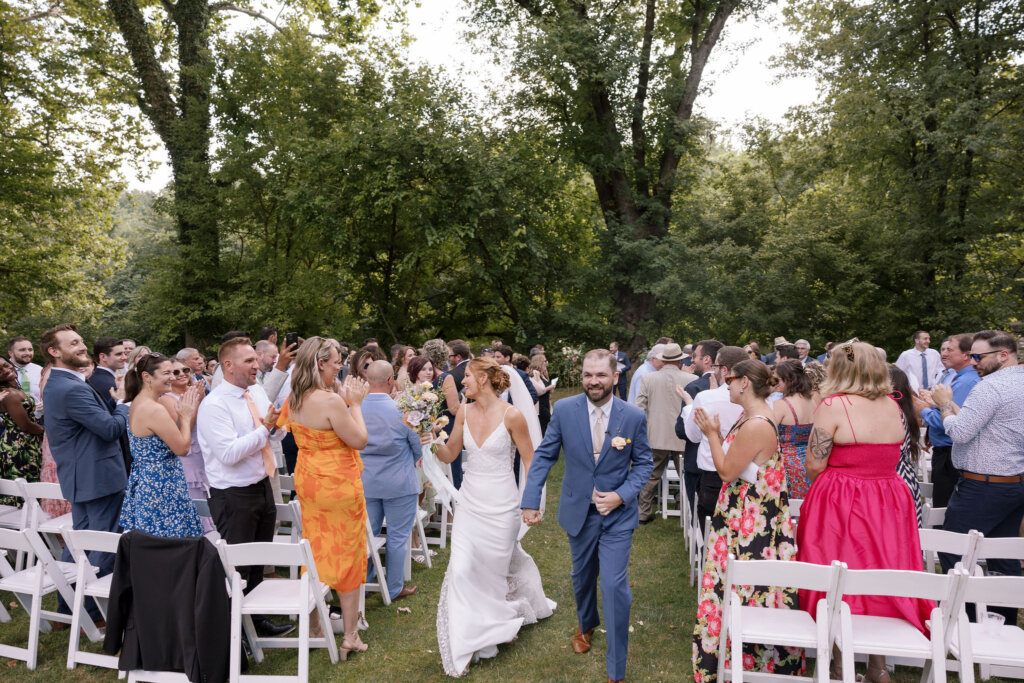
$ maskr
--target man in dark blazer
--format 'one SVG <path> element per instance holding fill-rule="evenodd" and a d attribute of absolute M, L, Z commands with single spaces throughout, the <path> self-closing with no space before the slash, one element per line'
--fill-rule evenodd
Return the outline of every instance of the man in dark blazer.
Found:
<path fill-rule="evenodd" d="M 127 360 L 127 353 L 121 339 L 110 337 L 99 337 L 94 341 L 93 356 L 96 368 L 86 382 L 97 392 L 107 405 L 108 409 L 112 412 L 117 404 L 112 392 L 116 390 L 116 373 L 124 368 Z"/>
<path fill-rule="evenodd" d="M 90 359 L 87 347 L 73 324 L 61 324 L 45 332 L 42 337 L 42 352 L 53 364 L 44 392 L 45 418 L 48 441 L 57 469 L 57 474 L 63 495 L 71 503 L 73 528 L 114 532 L 120 531 L 118 522 L 127 480 L 120 440 L 126 434 L 128 422 L 128 405 L 119 405 L 111 412 L 106 400 L 85 382 L 78 369 L 89 365 Z M 104 575 L 113 570 L 114 555 L 105 553 L 90 553 L 90 561 Z M 70 553 L 65 549 L 62 560 L 70 561 Z M 95 620 L 99 615 L 90 611 Z"/>
<path fill-rule="evenodd" d="M 614 341 L 609 344 L 609 350 L 615 358 L 619 373 L 616 388 L 619 398 L 626 401 L 628 397 L 628 373 L 631 368 L 631 363 L 628 354 L 620 350 L 617 342 Z"/>

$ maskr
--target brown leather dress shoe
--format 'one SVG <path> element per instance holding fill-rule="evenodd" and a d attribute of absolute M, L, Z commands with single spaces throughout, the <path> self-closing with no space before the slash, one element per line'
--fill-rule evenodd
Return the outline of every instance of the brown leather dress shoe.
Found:
<path fill-rule="evenodd" d="M 399 593 L 393 600 L 397 600 L 416 594 L 418 590 L 418 586 L 412 585 L 410 586 L 404 586 Z"/>
<path fill-rule="evenodd" d="M 585 653 L 589 651 L 591 647 L 591 637 L 593 629 L 590 630 L 585 633 L 582 632 L 579 626 L 578 626 L 575 634 L 572 639 L 572 647 L 574 651 L 579 654 Z"/>

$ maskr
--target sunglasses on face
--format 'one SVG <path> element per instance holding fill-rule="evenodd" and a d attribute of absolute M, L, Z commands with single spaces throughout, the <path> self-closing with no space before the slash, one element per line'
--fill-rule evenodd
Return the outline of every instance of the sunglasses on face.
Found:
<path fill-rule="evenodd" d="M 982 356 L 998 353 L 1002 350 L 994 350 L 989 352 L 977 353 L 972 353 L 967 355 L 972 361 L 976 362 L 980 362 Z"/>
<path fill-rule="evenodd" d="M 174 369 L 173 371 L 172 369 L 172 375 L 176 377 L 181 375 L 188 374 L 187 370 L 178 369 Z"/>
<path fill-rule="evenodd" d="M 728 386 L 734 381 L 742 379 L 742 377 L 736 376 L 729 376 L 724 379 L 724 381 L 727 387 Z"/>

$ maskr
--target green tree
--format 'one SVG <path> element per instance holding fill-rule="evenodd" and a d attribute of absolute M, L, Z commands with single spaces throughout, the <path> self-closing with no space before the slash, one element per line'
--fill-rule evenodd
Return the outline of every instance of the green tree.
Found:
<path fill-rule="evenodd" d="M 685 184 L 693 154 L 700 149 L 702 122 L 694 118 L 694 108 L 709 59 L 728 21 L 734 16 L 755 14 L 768 3 L 733 0 L 592 2 L 588 0 L 474 0 L 474 22 L 499 46 L 511 51 L 513 70 L 524 85 L 514 103 L 543 116 L 569 159 L 585 168 L 593 181 L 603 218 L 601 276 L 612 297 L 619 322 L 632 336 L 629 346 L 636 351 L 661 325 L 656 289 L 664 273 L 649 267 L 652 254 L 659 251 L 672 223 L 675 195 Z"/>

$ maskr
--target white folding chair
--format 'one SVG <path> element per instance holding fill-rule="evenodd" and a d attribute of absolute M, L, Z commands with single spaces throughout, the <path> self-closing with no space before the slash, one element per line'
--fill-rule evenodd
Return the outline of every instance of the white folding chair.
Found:
<path fill-rule="evenodd" d="M 210 510 L 208 499 L 192 499 L 191 501 L 196 509 L 197 513 L 200 518 L 210 519 L 212 524 L 212 514 Z M 210 531 L 203 535 L 214 544 L 221 538 L 215 527 Z"/>
<path fill-rule="evenodd" d="M 934 484 L 929 482 L 918 480 L 918 485 L 922 500 L 925 505 L 931 506 L 933 497 Z"/>
<path fill-rule="evenodd" d="M 1024 537 L 986 537 L 982 536 L 979 540 L 975 559 L 979 565 L 990 559 L 1000 559 L 1024 561 Z M 970 571 L 974 568 L 965 564 L 965 568 Z"/>
<path fill-rule="evenodd" d="M 222 540 L 216 544 L 226 571 L 231 578 L 231 628 L 230 681 L 236 683 L 242 680 L 259 679 L 307 683 L 309 675 L 309 647 L 327 647 L 332 664 L 338 662 L 338 651 L 331 627 L 328 609 L 324 599 L 331 589 L 320 582 L 308 539 L 303 539 L 298 543 L 258 543 L 228 544 Z M 298 648 L 298 676 L 241 675 L 241 641 L 243 628 L 256 662 L 263 662 L 263 648 Z M 236 567 L 266 565 L 303 567 L 307 570 L 297 579 L 265 579 L 247 594 L 243 593 L 241 576 Z M 298 615 L 298 637 L 264 638 L 257 635 L 251 619 L 253 615 Z M 310 638 L 309 629 L 310 612 L 315 610 L 325 637 Z"/>
<path fill-rule="evenodd" d="M 930 573 L 934 573 L 938 560 L 938 553 L 946 553 L 961 556 L 960 562 L 969 573 L 975 566 L 979 544 L 983 537 L 981 533 L 975 530 L 965 534 L 930 528 L 920 528 L 919 532 L 920 542 L 926 565 L 926 570 Z"/>
<path fill-rule="evenodd" d="M 685 502 L 685 494 L 682 490 L 682 480 L 680 474 L 676 469 L 674 459 L 669 458 L 668 464 L 663 472 L 661 482 L 661 499 L 660 501 L 662 518 L 681 516 L 680 506 L 678 507 L 673 505 L 673 495 L 679 495 L 681 500 Z"/>
<path fill-rule="evenodd" d="M 390 605 L 391 601 L 387 586 L 385 569 L 380 555 L 384 548 L 386 541 L 386 536 L 374 536 L 368 518 L 366 524 L 367 550 L 369 558 L 373 565 L 376 575 L 376 581 L 363 584 L 365 591 L 379 592 L 385 605 Z M 398 567 L 393 569 L 397 571 Z"/>
<path fill-rule="evenodd" d="M 814 649 L 817 657 L 815 679 L 821 683 L 829 681 L 829 665 L 833 636 L 840 602 L 837 597 L 843 564 L 837 561 L 828 566 L 799 562 L 775 560 L 738 561 L 730 554 L 724 583 L 722 625 L 719 641 L 718 676 L 720 681 L 731 679 L 736 682 L 746 679 L 771 678 L 772 673 L 743 671 L 743 643 L 754 643 Z M 733 588 L 750 586 L 788 588 L 818 591 L 826 595 L 815 605 L 815 618 L 805 609 L 782 609 L 770 607 L 746 606 Z M 726 642 L 731 638 L 731 668 L 726 670 Z"/>
<path fill-rule="evenodd" d="M 952 653 L 960 662 L 960 680 L 966 683 L 974 683 L 974 665 L 979 663 L 983 680 L 988 673 L 1012 679 L 1024 679 L 1024 631 L 1015 624 L 994 625 L 984 623 L 988 605 L 992 604 L 1020 609 L 1024 607 L 1024 577 L 974 575 L 966 578 L 962 604 L 975 603 L 978 623 L 970 623 L 965 610 L 961 609 L 956 617 L 956 625 L 950 646 Z"/>
<path fill-rule="evenodd" d="M 680 496 L 682 503 L 680 513 L 680 525 L 683 530 L 688 550 L 690 546 L 690 539 L 692 535 L 691 510 L 689 500 L 685 488 L 685 472 L 683 475 L 684 479 L 680 485 Z"/>
<path fill-rule="evenodd" d="M 61 542 L 63 526 L 71 527 L 73 523 L 72 516 L 70 512 L 53 519 L 42 510 L 41 501 L 50 499 L 64 501 L 63 494 L 59 484 L 47 482 L 29 482 L 19 478 L 17 482 L 21 488 L 28 509 L 27 522 L 30 527 L 38 532 L 47 545 L 52 555 L 59 558 L 62 552 Z"/>
<path fill-rule="evenodd" d="M 24 506 L 20 508 L 12 505 L 0 505 L 0 528 L 19 530 L 25 527 L 27 522 L 25 515 L 27 511 Z M 0 496 L 24 498 L 23 490 L 16 480 L 0 479 Z"/>
<path fill-rule="evenodd" d="M 295 500 L 294 477 L 295 476 L 291 475 L 280 474 L 279 477 L 281 491 L 282 495 L 288 494 L 290 500 Z"/>
<path fill-rule="evenodd" d="M 922 508 L 923 528 L 941 528 L 944 523 L 946 508 L 934 508 L 926 504 Z"/>
<path fill-rule="evenodd" d="M 273 540 L 278 543 L 297 543 L 302 539 L 301 512 L 298 501 L 293 500 L 288 503 L 276 503 L 276 518 L 279 525 Z M 291 579 L 297 578 L 299 569 L 295 565 L 289 568 L 289 575 Z"/>
<path fill-rule="evenodd" d="M 89 652 L 80 649 L 80 625 L 83 620 L 91 621 L 84 604 L 87 597 L 93 598 L 102 616 L 106 619 L 112 574 L 101 577 L 97 576 L 96 568 L 91 565 L 86 552 L 104 552 L 116 554 L 121 535 L 116 533 L 86 530 L 73 530 L 70 525 L 63 528 L 62 533 L 64 539 L 77 567 L 74 597 L 71 607 L 72 615 L 67 662 L 67 668 L 73 670 L 77 664 L 85 664 L 118 670 L 118 657 L 109 655 Z"/>
<path fill-rule="evenodd" d="M 693 586 L 703 571 L 703 561 L 704 547 L 706 539 L 706 532 L 709 531 L 709 527 L 706 523 L 703 529 L 698 524 L 695 518 L 692 526 L 691 541 L 689 550 L 690 580 L 690 585 Z"/>
<path fill-rule="evenodd" d="M 923 572 L 892 570 L 843 570 L 839 590 L 844 600 L 840 609 L 837 643 L 842 653 L 843 683 L 855 683 L 854 658 L 857 653 L 882 655 L 914 660 L 925 660 L 922 682 L 930 675 L 935 683 L 946 681 L 946 654 L 952 634 L 951 624 L 962 604 L 963 586 L 966 573 L 961 569 L 945 574 L 931 574 Z M 899 618 L 852 614 L 845 597 L 852 595 L 903 597 L 932 600 L 939 604 L 932 610 L 929 621 L 931 637 L 926 637 L 914 624 Z"/>
<path fill-rule="evenodd" d="M 414 556 L 419 556 L 427 568 L 432 568 L 431 551 L 429 547 L 425 529 L 425 525 L 429 519 L 429 513 L 421 508 L 417 507 L 415 521 L 412 535 L 419 539 L 419 548 L 413 548 L 411 542 L 409 545 L 409 560 Z M 407 573 L 406 580 L 411 580 L 411 562 L 410 564 L 410 573 Z"/>
<path fill-rule="evenodd" d="M 30 529 L 18 530 L 0 529 L 0 591 L 12 592 L 30 617 L 28 647 L 21 648 L 0 644 L 0 655 L 26 661 L 29 669 L 36 669 L 39 633 L 51 631 L 50 622 L 71 623 L 72 616 L 42 609 L 42 597 L 58 591 L 69 604 L 75 598 L 69 582 L 74 581 L 75 565 L 71 563 L 61 563 L 54 560 L 38 534 Z M 17 571 L 8 563 L 6 555 L 8 551 L 36 556 L 39 561 L 27 569 Z M 96 641 L 103 637 L 90 619 L 81 624 L 90 640 Z M 0 603 L 0 622 L 10 622 L 10 616 Z"/>
<path fill-rule="evenodd" d="M 430 522 L 426 525 L 426 529 L 432 531 L 439 531 L 437 536 L 428 536 L 428 543 L 443 548 L 447 547 L 447 539 L 451 532 L 452 521 L 452 517 L 444 507 L 439 502 L 435 504 L 435 511 L 438 516 L 438 522 Z M 437 462 L 450 482 L 454 482 L 450 463 Z"/>

